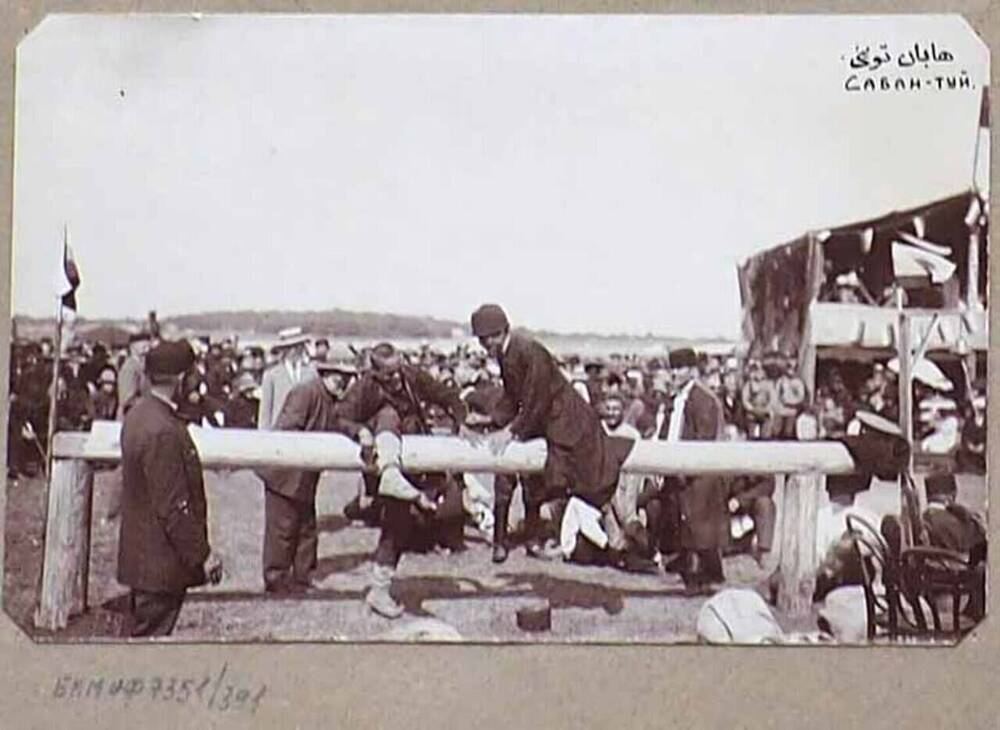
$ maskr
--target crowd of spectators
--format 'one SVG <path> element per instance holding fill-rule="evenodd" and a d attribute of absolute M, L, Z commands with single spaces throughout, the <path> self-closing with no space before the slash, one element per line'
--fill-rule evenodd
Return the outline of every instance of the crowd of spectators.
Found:
<path fill-rule="evenodd" d="M 898 422 L 898 382 L 894 362 L 822 367 L 817 374 L 814 398 L 800 376 L 796 359 L 775 355 L 759 358 L 703 355 L 698 359 L 701 382 L 717 395 L 722 405 L 726 440 L 795 439 L 798 419 L 804 414 L 816 417 L 820 438 L 836 438 L 851 432 L 855 412 L 864 409 Z M 117 420 L 139 393 L 143 358 L 154 338 L 146 333 L 135 333 L 124 346 L 111 347 L 99 342 L 74 344 L 66 349 L 58 368 L 56 430 L 88 430 L 94 420 Z M 235 337 L 214 341 L 204 337 L 192 337 L 198 363 L 184 379 L 181 412 L 191 422 L 210 427 L 256 428 L 263 372 L 277 361 L 277 354 L 259 346 L 239 346 Z M 561 361 L 564 373 L 585 400 L 597 408 L 610 395 L 624 404 L 623 422 L 636 429 L 642 438 L 654 438 L 664 429 L 673 393 L 671 371 L 663 357 L 615 354 L 589 361 L 570 354 Z M 985 468 L 985 383 L 976 382 L 957 399 L 949 382 L 939 370 L 928 377 L 922 369 L 915 373 L 914 433 L 923 451 L 956 455 L 964 468 Z M 49 339 L 13 343 L 11 356 L 8 461 L 10 475 L 36 473 L 45 453 L 53 372 L 53 345 Z M 465 399 L 478 390 L 484 392 L 501 387 L 499 367 L 476 348 L 462 342 L 446 352 L 425 343 L 405 351 L 406 358 L 443 383 L 459 390 Z M 325 361 L 330 357 L 329 341 L 320 337 L 311 342 L 307 359 Z M 353 364 L 364 370 L 368 353 L 364 347 L 350 350 Z M 431 422 L 440 416 L 432 406 L 427 409 Z"/>

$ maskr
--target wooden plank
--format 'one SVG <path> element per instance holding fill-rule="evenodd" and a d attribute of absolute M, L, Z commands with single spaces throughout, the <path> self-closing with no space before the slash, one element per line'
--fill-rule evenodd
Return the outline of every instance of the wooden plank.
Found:
<path fill-rule="evenodd" d="M 34 620 L 36 627 L 51 630 L 65 628 L 70 617 L 86 610 L 90 549 L 90 530 L 93 478 L 93 471 L 87 463 L 80 460 L 55 458 L 52 462 L 51 480 L 49 485 L 47 518 L 41 589 Z"/>
<path fill-rule="evenodd" d="M 838 442 L 672 442 L 643 440 L 637 443 L 623 467 L 626 473 L 659 474 L 734 474 L 817 473 L 840 474 L 853 472 L 854 464 L 846 448 Z M 207 429 L 193 426 L 190 430 L 204 465 L 208 467 L 289 467 L 322 470 L 358 471 L 364 468 L 357 444 L 341 434 L 329 433 L 277 432 L 233 429 Z M 541 472 L 546 458 L 546 445 L 541 439 L 522 443 L 513 442 L 501 456 L 494 456 L 485 445 L 474 446 L 456 437 L 422 436 L 404 436 L 402 460 L 405 467 L 414 471 L 456 471 L 510 473 Z M 102 424 L 89 433 L 58 433 L 54 441 L 54 452 L 58 458 L 117 462 L 121 457 L 119 424 Z"/>

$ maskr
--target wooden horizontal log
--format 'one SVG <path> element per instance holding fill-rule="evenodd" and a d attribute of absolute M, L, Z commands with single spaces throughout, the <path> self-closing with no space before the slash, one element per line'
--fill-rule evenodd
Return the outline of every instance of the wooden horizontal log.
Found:
<path fill-rule="evenodd" d="M 670 442 L 638 441 L 622 468 L 624 472 L 650 474 L 751 474 L 806 473 L 843 474 L 853 472 L 854 464 L 846 448 L 837 442 Z M 286 467 L 307 469 L 356 471 L 364 468 L 358 445 L 342 434 L 309 432 L 285 432 L 191 427 L 190 432 L 205 467 Z M 510 473 L 541 472 L 546 458 L 546 444 L 541 439 L 520 443 L 515 441 L 498 457 L 484 445 L 475 446 L 456 437 L 434 436 L 404 436 L 402 459 L 405 468 L 414 471 L 456 471 Z M 99 461 L 121 460 L 120 423 L 98 421 L 90 433 L 59 432 L 53 441 L 54 455 L 59 458 Z"/>

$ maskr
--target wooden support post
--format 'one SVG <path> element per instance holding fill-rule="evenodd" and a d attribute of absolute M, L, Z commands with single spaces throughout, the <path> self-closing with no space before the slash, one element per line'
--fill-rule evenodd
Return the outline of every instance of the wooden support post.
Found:
<path fill-rule="evenodd" d="M 87 610 L 87 588 L 89 575 L 91 510 L 92 504 L 93 471 L 85 461 L 74 459 L 53 459 L 48 495 L 48 504 L 41 591 L 34 619 L 36 627 L 51 630 L 64 629 L 70 617 Z"/>
<path fill-rule="evenodd" d="M 966 295 L 965 303 L 968 310 L 972 312 L 982 308 L 979 296 L 979 278 L 980 262 L 979 258 L 980 244 L 980 230 L 977 216 L 977 222 L 970 227 L 967 262 Z"/>
<path fill-rule="evenodd" d="M 781 494 L 779 545 L 779 577 L 777 603 L 779 609 L 791 616 L 805 616 L 811 611 L 818 560 L 815 548 L 816 539 L 818 496 L 825 483 L 825 476 L 817 473 L 788 475 L 783 481 L 780 476 L 776 493 Z"/>
<path fill-rule="evenodd" d="M 906 474 L 913 474 L 913 452 L 915 448 L 913 420 L 913 369 L 915 365 L 912 338 L 912 320 L 909 314 L 900 306 L 897 345 L 897 354 L 899 362 L 899 408 L 900 426 L 903 436 L 910 448 L 910 458 L 905 468 Z M 907 508 L 906 496 L 901 489 L 900 513 L 902 517 L 904 546 L 916 544 L 918 536 L 918 525 L 911 524 L 911 510 Z M 927 508 L 926 491 L 922 481 L 917 481 L 918 515 Z"/>

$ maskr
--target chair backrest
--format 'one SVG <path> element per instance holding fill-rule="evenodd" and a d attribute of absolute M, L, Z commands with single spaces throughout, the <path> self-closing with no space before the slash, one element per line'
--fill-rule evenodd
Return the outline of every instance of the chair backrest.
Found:
<path fill-rule="evenodd" d="M 862 574 L 868 621 L 868 640 L 874 639 L 879 625 L 887 626 L 891 635 L 895 633 L 895 610 L 890 589 L 894 582 L 894 574 L 889 548 L 879 532 L 866 520 L 850 513 L 846 518 L 847 527 Z"/>

